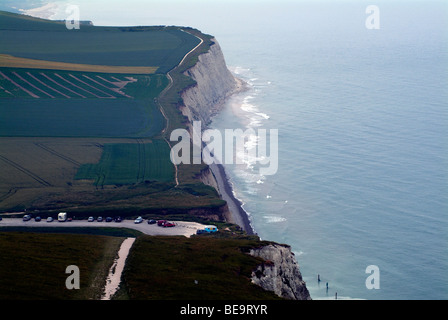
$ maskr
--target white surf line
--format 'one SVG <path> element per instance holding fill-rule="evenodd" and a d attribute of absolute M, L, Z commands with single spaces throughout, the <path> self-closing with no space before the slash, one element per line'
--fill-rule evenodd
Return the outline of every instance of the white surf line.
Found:
<path fill-rule="evenodd" d="M 109 300 L 116 292 L 121 282 L 121 277 L 129 251 L 133 244 L 136 238 L 126 238 L 122 243 L 118 252 L 118 256 L 115 260 L 109 271 L 109 274 L 106 283 L 104 291 L 105 291 L 104 295 L 101 298 L 101 300 Z"/>

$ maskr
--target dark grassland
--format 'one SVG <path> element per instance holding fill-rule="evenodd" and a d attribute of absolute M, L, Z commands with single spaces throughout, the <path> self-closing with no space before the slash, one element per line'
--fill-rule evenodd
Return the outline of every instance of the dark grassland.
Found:
<path fill-rule="evenodd" d="M 121 296 L 132 299 L 143 300 L 149 299 L 170 300 L 234 300 L 279 299 L 275 294 L 265 291 L 250 282 L 251 270 L 264 261 L 246 254 L 250 248 L 261 246 L 263 242 L 247 237 L 221 238 L 210 235 L 202 235 L 190 238 L 180 237 L 159 237 L 141 236 L 135 242 L 128 257 L 123 278 L 124 287 L 121 291 Z"/>
<path fill-rule="evenodd" d="M 43 300 L 100 299 L 109 269 L 123 238 L 93 235 L 71 234 L 42 234 L 26 232 L 22 233 L 8 232 L 0 232 L 0 255 L 1 259 L 0 268 L 0 300 Z M 64 284 L 69 274 L 64 273 L 68 265 L 77 265 L 80 270 L 80 290 L 68 290 Z"/>
<path fill-rule="evenodd" d="M 251 248 L 259 247 L 268 243 L 253 236 L 249 236 L 237 231 L 221 231 L 217 234 L 187 237 L 145 236 L 134 230 L 118 228 L 52 228 L 50 232 L 44 227 L 25 232 L 23 228 L 15 227 L 0 231 L 0 275 L 0 300 L 84 300 L 97 299 L 101 297 L 109 270 L 118 249 L 125 237 L 138 237 L 130 251 L 127 260 L 119 291 L 112 299 L 127 300 L 231 300 L 281 299 L 274 294 L 250 283 L 251 271 L 264 260 L 247 255 Z M 80 269 L 80 290 L 68 290 L 64 284 L 68 276 L 64 271 L 68 265 L 77 265 Z"/>

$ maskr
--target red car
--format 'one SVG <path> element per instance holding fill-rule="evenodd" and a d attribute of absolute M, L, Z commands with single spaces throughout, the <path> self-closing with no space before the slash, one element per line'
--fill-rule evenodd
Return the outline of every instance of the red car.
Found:
<path fill-rule="evenodd" d="M 164 220 L 158 220 L 157 223 L 158 226 L 164 226 L 164 224 L 168 221 Z"/>
<path fill-rule="evenodd" d="M 169 222 L 165 222 L 163 226 L 164 227 L 173 227 L 176 225 L 173 223 Z"/>

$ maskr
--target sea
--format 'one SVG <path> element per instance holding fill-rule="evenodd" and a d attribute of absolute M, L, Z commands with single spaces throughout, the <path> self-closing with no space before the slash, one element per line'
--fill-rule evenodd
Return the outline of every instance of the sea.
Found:
<path fill-rule="evenodd" d="M 70 1 L 80 5 L 81 20 L 92 20 L 95 25 L 174 25 L 191 26 L 216 37 L 222 49 L 229 69 L 248 84 L 249 89 L 230 98 L 210 126 L 216 129 L 266 129 L 268 133 L 278 130 L 278 168 L 274 174 L 260 175 L 260 158 L 254 157 L 243 165 L 224 164 L 236 197 L 242 201 L 255 231 L 260 238 L 290 245 L 294 253 L 312 299 L 429 300 L 448 300 L 448 1 L 355 0 L 335 1 L 272 1 L 268 0 L 214 1 L 147 1 L 129 0 L 124 1 Z M 258 139 L 251 139 L 248 148 L 257 148 Z"/>

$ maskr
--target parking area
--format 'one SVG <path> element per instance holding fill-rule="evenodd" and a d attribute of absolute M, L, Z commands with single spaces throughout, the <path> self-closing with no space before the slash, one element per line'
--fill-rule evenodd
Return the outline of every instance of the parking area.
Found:
<path fill-rule="evenodd" d="M 123 220 L 120 222 L 110 221 L 108 222 L 104 219 L 100 222 L 96 220 L 90 222 L 87 220 L 77 220 L 60 222 L 56 219 L 51 222 L 47 222 L 46 218 L 36 222 L 34 218 L 24 222 L 22 218 L 3 218 L 0 222 L 0 228 L 6 226 L 37 227 L 117 227 L 128 228 L 137 230 L 148 235 L 164 235 L 168 236 L 181 235 L 188 237 L 194 234 L 200 229 L 204 229 L 205 225 L 196 222 L 176 221 L 170 221 L 176 226 L 168 227 L 158 226 L 158 223 L 150 224 L 144 218 L 141 223 L 137 223 L 133 220 Z"/>

